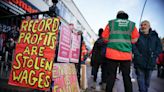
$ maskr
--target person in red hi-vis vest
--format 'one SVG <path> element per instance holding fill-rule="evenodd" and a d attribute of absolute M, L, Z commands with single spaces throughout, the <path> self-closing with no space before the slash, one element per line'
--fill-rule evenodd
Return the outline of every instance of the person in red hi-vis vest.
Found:
<path fill-rule="evenodd" d="M 134 43 L 138 40 L 139 34 L 137 28 L 135 27 L 135 23 L 129 20 L 128 19 L 128 14 L 123 11 L 119 11 L 117 14 L 117 18 L 109 21 L 105 29 L 102 34 L 102 37 L 107 41 L 106 56 L 107 59 L 106 64 L 107 75 L 108 77 L 107 79 L 106 92 L 112 92 L 117 72 L 117 67 L 119 66 L 122 72 L 124 84 L 125 92 L 132 92 L 132 84 L 130 74 L 130 68 L 132 57 L 132 43 Z"/>
<path fill-rule="evenodd" d="M 81 53 L 81 63 L 84 64 L 87 57 L 88 53 L 85 42 L 83 40 L 81 50 L 82 50 Z"/>

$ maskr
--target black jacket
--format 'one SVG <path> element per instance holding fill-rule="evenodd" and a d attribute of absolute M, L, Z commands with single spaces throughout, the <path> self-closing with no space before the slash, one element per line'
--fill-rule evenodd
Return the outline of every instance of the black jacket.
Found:
<path fill-rule="evenodd" d="M 154 30 L 153 32 L 150 28 L 149 33 L 148 35 L 143 34 L 140 30 L 140 36 L 136 44 L 133 44 L 133 49 L 134 59 L 133 57 L 134 66 L 135 68 L 148 69 L 153 70 L 156 64 L 156 59 L 158 56 L 162 51 L 162 46 L 159 38 L 157 33 Z"/>
<path fill-rule="evenodd" d="M 106 45 L 103 40 L 104 39 L 100 37 L 100 38 L 97 39 L 93 47 L 91 61 L 91 66 L 95 65 L 99 65 L 102 64 L 103 60 L 103 58 L 104 58 L 102 54 L 103 54 L 103 48 L 106 48 L 103 46 L 107 46 Z"/>

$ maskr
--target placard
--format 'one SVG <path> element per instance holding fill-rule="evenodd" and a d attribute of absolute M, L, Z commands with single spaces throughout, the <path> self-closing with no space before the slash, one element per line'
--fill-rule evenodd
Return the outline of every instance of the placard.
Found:
<path fill-rule="evenodd" d="M 74 64 L 59 63 L 55 63 L 53 66 L 53 72 L 52 70 L 53 74 L 52 73 L 53 77 L 52 78 L 54 86 L 52 88 L 53 91 L 51 92 L 80 92 L 77 78 L 75 66 Z"/>
<path fill-rule="evenodd" d="M 58 33 L 59 19 L 57 18 L 47 18 L 49 19 L 44 19 L 40 20 L 36 19 L 37 20 L 23 20 L 21 25 L 20 34 L 18 41 L 16 45 L 15 55 L 14 56 L 14 60 L 12 64 L 12 69 L 10 75 L 8 84 L 18 86 L 33 88 L 41 90 L 48 90 L 51 84 L 53 62 L 55 55 L 56 42 Z"/>

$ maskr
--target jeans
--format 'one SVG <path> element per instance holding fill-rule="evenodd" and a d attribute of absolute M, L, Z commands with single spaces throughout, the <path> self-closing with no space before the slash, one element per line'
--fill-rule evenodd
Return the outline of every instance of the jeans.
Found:
<path fill-rule="evenodd" d="M 148 70 L 142 69 L 137 68 L 136 71 L 137 78 L 139 90 L 139 92 L 148 92 L 148 89 L 150 85 L 150 77 L 151 79 L 152 70 Z"/>
<path fill-rule="evenodd" d="M 113 89 L 114 84 L 116 77 L 117 71 L 117 67 L 119 66 L 121 70 L 123 78 L 124 84 L 125 92 L 132 92 L 132 84 L 130 74 L 130 67 L 131 63 L 130 60 L 118 61 L 120 60 L 114 60 L 108 59 L 106 63 L 107 69 L 107 77 L 108 75 L 107 81 L 106 92 L 114 92 L 112 91 Z"/>

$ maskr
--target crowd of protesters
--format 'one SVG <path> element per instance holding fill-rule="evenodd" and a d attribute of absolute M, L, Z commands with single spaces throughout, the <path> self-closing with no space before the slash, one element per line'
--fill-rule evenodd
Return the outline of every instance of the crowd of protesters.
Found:
<path fill-rule="evenodd" d="M 149 21 L 145 20 L 141 22 L 139 32 L 138 30 L 135 26 L 134 22 L 128 19 L 129 18 L 128 14 L 123 11 L 119 11 L 117 14 L 116 19 L 110 20 L 109 21 L 104 30 L 101 27 L 99 30 L 99 37 L 96 41 L 93 47 L 92 52 L 91 60 L 92 72 L 93 78 L 94 84 L 93 82 L 92 88 L 96 88 L 97 79 L 97 75 L 99 67 L 101 67 L 101 88 L 107 92 L 113 92 L 113 88 L 115 81 L 117 73 L 117 69 L 122 72 L 123 79 L 125 92 L 133 92 L 133 91 L 130 73 L 131 71 L 131 65 L 134 65 L 135 72 L 137 77 L 139 92 L 148 92 L 148 89 L 150 85 L 151 77 L 153 70 L 156 69 L 156 65 L 158 65 L 158 72 L 157 76 L 160 77 L 164 76 L 163 68 L 164 66 L 164 46 L 163 47 L 163 52 L 162 49 L 162 44 L 160 39 L 156 31 L 152 29 Z M 163 46 L 164 44 L 164 38 L 163 40 L 162 38 Z"/>

